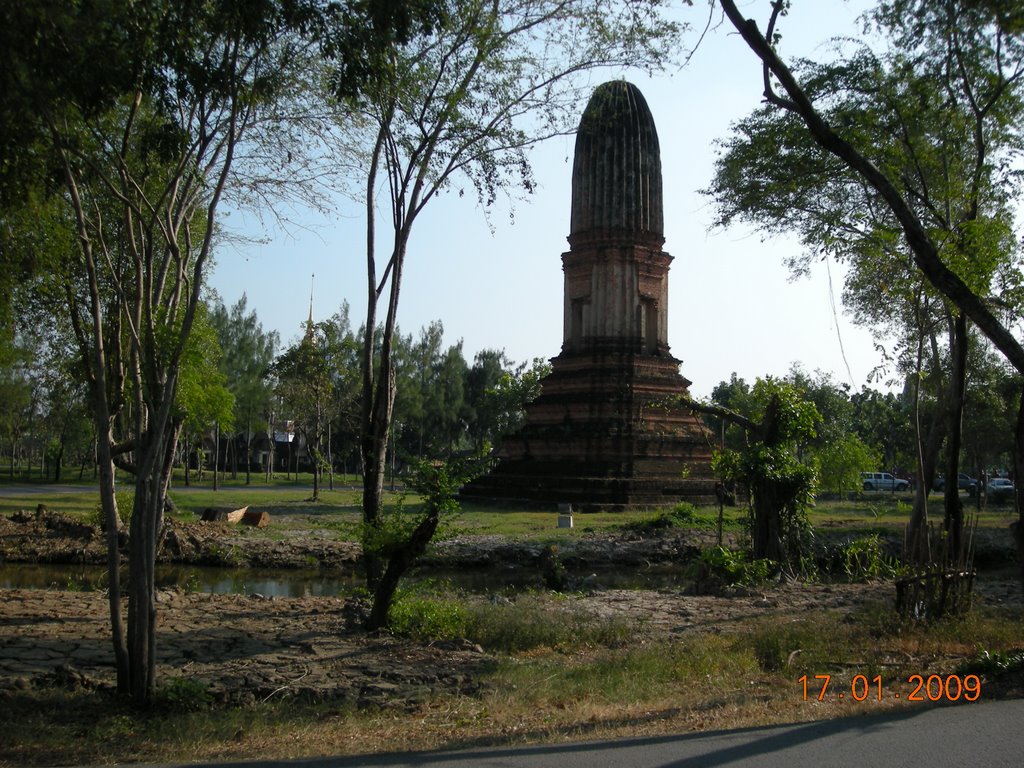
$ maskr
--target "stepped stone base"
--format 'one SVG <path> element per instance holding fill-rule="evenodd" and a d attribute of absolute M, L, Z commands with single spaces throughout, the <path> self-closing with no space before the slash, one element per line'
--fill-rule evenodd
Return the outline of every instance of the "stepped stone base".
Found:
<path fill-rule="evenodd" d="M 497 452 L 498 465 L 488 474 L 463 487 L 462 496 L 467 499 L 514 502 L 549 507 L 570 502 L 577 510 L 616 509 L 664 505 L 684 501 L 707 503 L 715 501 L 715 479 L 711 471 L 711 437 L 700 418 L 683 404 L 690 383 L 678 373 L 679 362 L 666 352 L 645 354 L 619 340 L 603 340 L 583 352 L 565 352 L 552 360 L 553 372 L 542 381 L 542 393 L 527 409 L 527 424 L 515 435 L 505 438 Z"/>

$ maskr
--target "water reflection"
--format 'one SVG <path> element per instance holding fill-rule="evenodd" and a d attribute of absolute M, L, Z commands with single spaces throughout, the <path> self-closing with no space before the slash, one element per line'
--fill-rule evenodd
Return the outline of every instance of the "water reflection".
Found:
<path fill-rule="evenodd" d="M 232 569 L 170 565 L 157 567 L 155 578 L 157 589 L 178 588 L 186 591 L 219 594 L 258 594 L 281 597 L 331 596 L 346 592 L 363 582 L 358 574 L 328 573 L 317 571 Z M 108 580 L 106 569 L 100 566 L 37 564 L 9 564 L 0 566 L 0 588 L 35 589 L 53 589 L 75 591 L 105 590 Z M 122 578 L 126 578 L 126 572 L 122 571 Z"/>
<path fill-rule="evenodd" d="M 159 565 L 156 572 L 156 585 L 158 589 L 177 588 L 191 592 L 222 594 L 259 594 L 270 597 L 332 596 L 351 593 L 353 589 L 364 586 L 363 575 L 357 572 L 274 569 L 244 569 L 175 565 Z M 106 569 L 102 566 L 54 564 L 0 564 L 0 589 L 50 589 L 74 591 L 105 590 L 107 583 Z M 422 569 L 412 573 L 407 583 L 434 581 L 470 592 L 485 593 L 505 590 L 544 589 L 542 576 L 532 568 L 455 570 Z M 569 589 L 653 589 L 682 587 L 686 581 L 679 565 L 657 568 L 620 568 L 570 574 Z"/>

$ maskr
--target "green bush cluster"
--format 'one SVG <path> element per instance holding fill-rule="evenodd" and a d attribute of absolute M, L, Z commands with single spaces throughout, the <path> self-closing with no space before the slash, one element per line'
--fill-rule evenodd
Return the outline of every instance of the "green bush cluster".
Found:
<path fill-rule="evenodd" d="M 987 650 L 983 650 L 974 658 L 961 665 L 958 671 L 963 674 L 983 674 L 993 676 L 999 676 L 1024 670 L 1024 649 L 1011 649 L 1013 650 L 991 652 Z"/>
<path fill-rule="evenodd" d="M 395 601 L 389 615 L 391 632 L 423 642 L 463 638 L 467 636 L 470 618 L 469 613 L 460 602 L 448 599 L 406 595 Z"/>
<path fill-rule="evenodd" d="M 852 581 L 862 581 L 874 578 L 891 578 L 896 575 L 898 566 L 895 558 L 886 556 L 883 550 L 881 540 L 878 534 L 871 534 L 854 540 L 842 546 L 838 554 L 843 573 Z"/>
<path fill-rule="evenodd" d="M 688 502 L 681 502 L 668 510 L 662 510 L 647 518 L 626 524 L 624 528 L 641 531 L 656 529 L 681 528 L 693 530 L 714 530 L 717 526 L 717 516 L 701 514 L 693 504 Z M 736 527 L 735 521 L 729 520 L 728 527 Z"/>
<path fill-rule="evenodd" d="M 197 712 L 208 708 L 212 700 L 207 684 L 195 678 L 185 677 L 174 677 L 159 687 L 154 695 L 153 702 L 154 707 L 167 711 L 176 712 Z"/>
<path fill-rule="evenodd" d="M 747 553 L 716 546 L 702 551 L 699 557 L 689 565 L 687 576 L 699 588 L 703 585 L 718 583 L 725 585 L 752 585 L 766 582 L 778 571 L 779 565 L 769 559 L 751 560 Z"/>
<path fill-rule="evenodd" d="M 135 495 L 134 490 L 126 489 L 114 492 L 119 516 L 123 524 L 126 528 L 130 526 L 131 518 L 134 508 L 134 503 Z M 102 506 L 102 502 L 97 502 L 89 519 L 88 523 L 104 531 L 106 527 L 106 519 Z"/>

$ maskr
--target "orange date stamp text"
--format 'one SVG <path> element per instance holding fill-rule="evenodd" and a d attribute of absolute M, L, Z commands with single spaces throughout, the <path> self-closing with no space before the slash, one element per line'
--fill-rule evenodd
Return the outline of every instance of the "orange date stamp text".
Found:
<path fill-rule="evenodd" d="M 856 702 L 901 699 L 914 702 L 966 701 L 971 702 L 979 700 L 981 693 L 981 681 L 978 675 L 972 674 L 965 675 L 953 674 L 945 675 L 933 674 L 928 676 L 917 674 L 910 675 L 906 681 L 911 691 L 886 691 L 881 674 L 870 678 L 862 674 L 854 675 L 847 687 L 835 682 L 830 674 L 817 674 L 812 676 L 802 675 L 796 682 L 802 685 L 802 701 L 819 701 L 851 699 Z"/>

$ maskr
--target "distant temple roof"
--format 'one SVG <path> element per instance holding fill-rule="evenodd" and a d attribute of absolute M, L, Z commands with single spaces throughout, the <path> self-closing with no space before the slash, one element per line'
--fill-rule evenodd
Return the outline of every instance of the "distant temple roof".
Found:
<path fill-rule="evenodd" d="M 618 230 L 662 236 L 664 232 L 661 164 L 659 143 L 652 115 L 643 95 L 635 85 L 619 80 L 604 83 L 596 88 L 582 116 L 576 138 L 572 183 L 571 235 L 597 230 Z"/>

